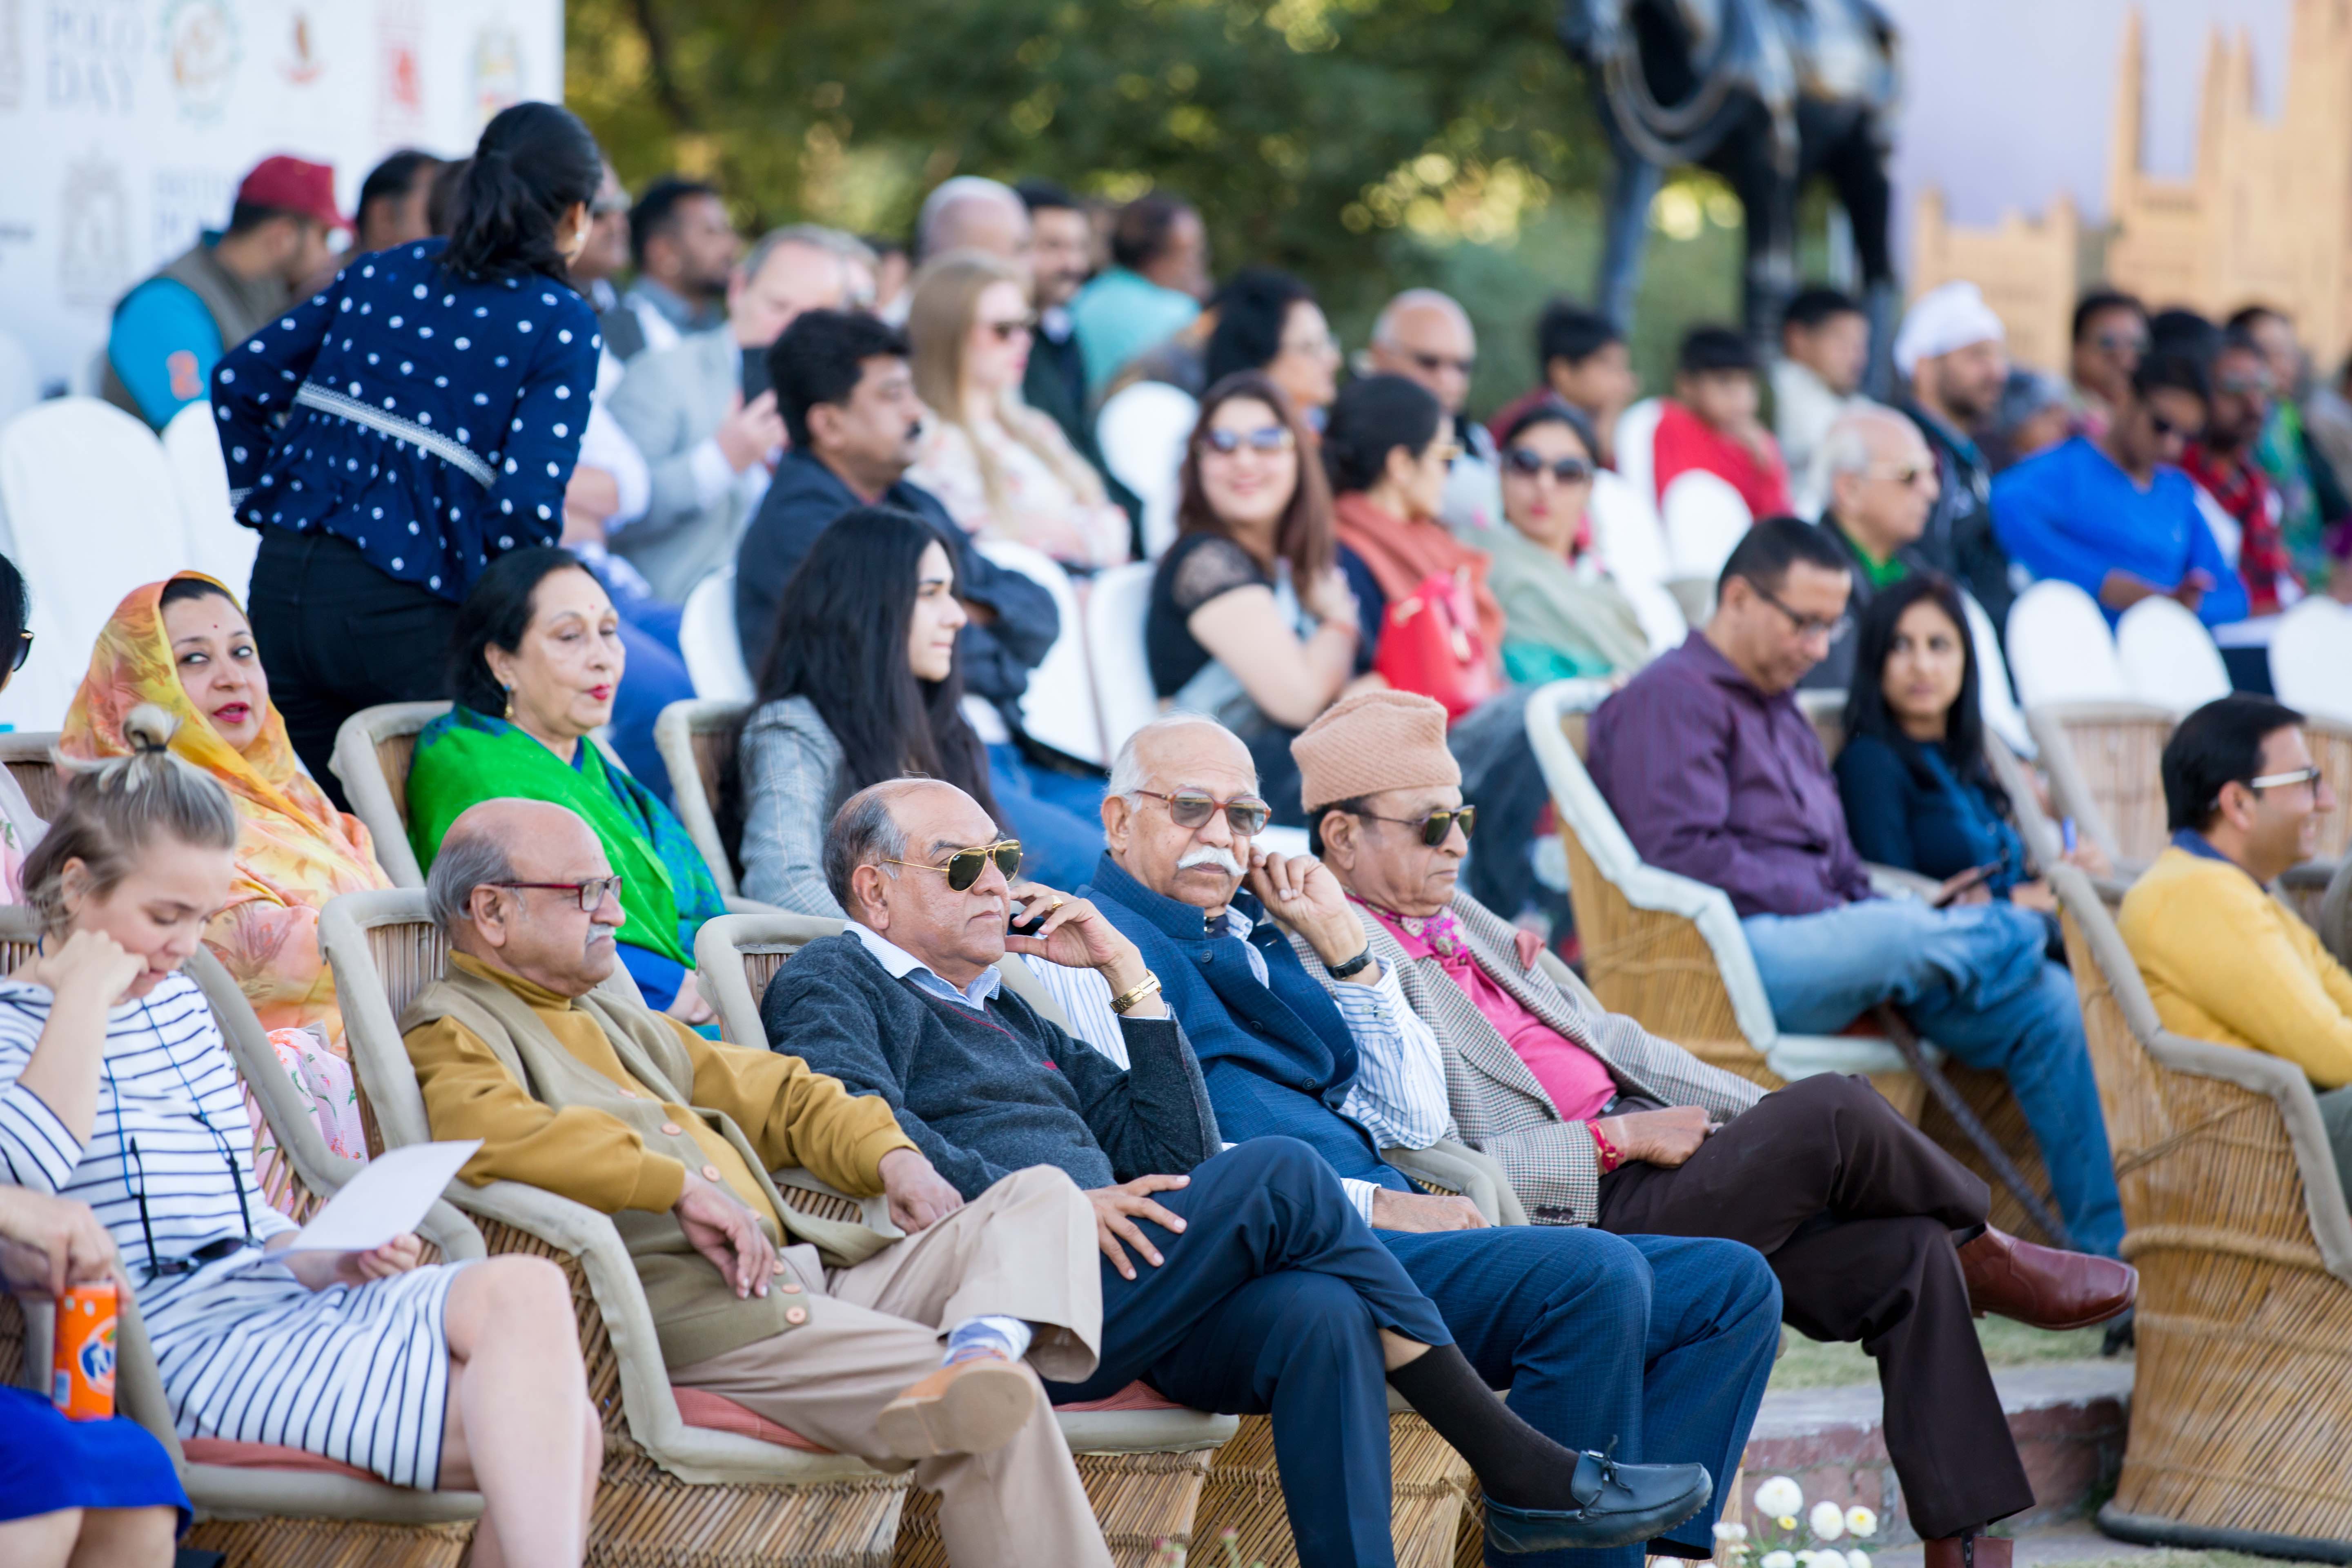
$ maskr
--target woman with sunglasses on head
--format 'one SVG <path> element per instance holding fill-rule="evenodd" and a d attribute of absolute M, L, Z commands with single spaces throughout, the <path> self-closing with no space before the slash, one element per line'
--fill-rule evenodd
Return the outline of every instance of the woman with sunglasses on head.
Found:
<path fill-rule="evenodd" d="M 1007 263 L 977 252 L 958 250 L 929 262 L 914 280 L 907 328 L 917 391 L 931 415 L 908 479 L 936 495 L 961 528 L 980 538 L 1008 540 L 1034 546 L 1072 569 L 1092 570 L 1123 563 L 1129 557 L 1130 531 L 1126 514 L 1107 499 L 1102 481 L 1050 417 L 1026 406 L 1020 395 L 1035 322 L 1025 277 Z"/>
<path fill-rule="evenodd" d="M 755 708 L 740 732 L 737 769 L 720 803 L 721 831 L 739 849 L 743 894 L 801 913 L 842 918 L 823 868 L 827 832 L 839 803 L 870 784 L 910 773 L 944 779 L 964 790 L 1000 824 L 1000 838 L 1017 841 L 1003 852 L 1033 879 L 1074 888 L 1088 875 L 1104 847 L 1100 826 L 1029 795 L 1009 809 L 991 789 L 986 753 L 965 717 L 956 637 L 967 618 L 948 551 L 929 524 L 888 508 L 860 508 L 845 514 L 820 535 L 784 589 Z"/>
<path fill-rule="evenodd" d="M 676 816 L 647 788 L 604 753 L 591 735 L 610 721 L 626 662 L 617 613 L 601 584 L 576 557 L 559 548 L 540 546 L 502 556 L 482 574 L 459 612 L 452 654 L 453 708 L 420 731 L 406 785 L 410 840 L 420 867 L 428 871 L 448 828 L 469 806 L 489 798 L 520 797 L 554 802 L 573 810 L 594 830 L 617 877 L 625 921 L 617 936 L 618 954 L 648 1005 L 696 1027 L 715 1026 L 712 1008 L 699 994 L 693 970 L 694 938 L 704 921 L 724 912 L 724 900 L 699 851 Z"/>
<path fill-rule="evenodd" d="M 1289 740 L 1344 693 L 1365 667 L 1358 605 L 1337 565 L 1329 494 L 1292 403 L 1270 378 L 1255 371 L 1229 375 L 1209 389 L 1182 460 L 1177 538 L 1157 564 L 1144 632 L 1154 688 L 1173 710 L 1212 714 L 1247 743 L 1279 822 L 1303 826 Z"/>
<path fill-rule="evenodd" d="M 1594 481 L 1596 440 L 1585 416 L 1562 401 L 1547 398 L 1514 414 L 1497 433 L 1504 526 L 1469 536 L 1491 553 L 1490 585 L 1507 617 L 1501 654 L 1506 672 L 1515 682 L 1532 684 L 1564 678 L 1606 678 L 1627 675 L 1648 660 L 1650 648 L 1633 604 L 1610 578 L 1591 543 L 1589 507 Z"/>
<path fill-rule="evenodd" d="M 22 901 L 21 868 L 24 860 L 47 829 L 9 770 L 0 766 L 0 904 Z M 4 688 L 28 658 L 34 637 L 29 628 L 30 604 L 28 588 L 21 573 L 8 558 L 0 554 L 0 689 Z"/>
<path fill-rule="evenodd" d="M 2000 898 L 2053 919 L 2055 896 L 2029 863 L 2026 847 L 2011 823 L 2011 803 L 1990 770 L 1979 692 L 1980 676 L 1958 587 L 1939 573 L 1922 572 L 1881 591 L 1861 616 L 1853 685 L 1843 716 L 1846 739 L 1834 764 L 1849 832 L 1863 858 L 1943 881 L 1979 878 L 1955 894 L 1962 903 Z M 2096 876 L 2109 870 L 2100 851 L 2088 844 L 2065 858 Z"/>
<path fill-rule="evenodd" d="M 61 810 L 25 869 L 26 896 L 44 927 L 39 951 L 0 983 L 0 1164 L 28 1188 L 89 1204 L 109 1230 L 154 1352 L 165 1401 L 181 1436 L 292 1447 L 363 1469 L 396 1487 L 479 1490 L 486 1507 L 471 1549 L 476 1564 L 579 1564 L 603 1447 L 602 1425 L 588 1398 L 568 1284 L 544 1259 L 512 1257 L 422 1267 L 419 1237 L 405 1233 L 367 1252 L 288 1251 L 299 1227 L 265 1201 L 248 1163 L 253 1140 L 236 1065 L 202 990 L 182 971 L 237 878 L 238 813 L 220 784 L 172 753 L 173 715 L 143 704 L 124 717 L 130 753 L 74 768 Z"/>

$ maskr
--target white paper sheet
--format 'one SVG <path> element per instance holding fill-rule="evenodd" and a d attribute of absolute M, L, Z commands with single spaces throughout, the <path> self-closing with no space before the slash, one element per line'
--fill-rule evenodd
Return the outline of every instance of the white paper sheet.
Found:
<path fill-rule="evenodd" d="M 278 1256 L 299 1251 L 360 1251 L 373 1249 L 417 1226 L 467 1160 L 481 1146 L 480 1139 L 414 1145 L 389 1151 L 373 1159 L 360 1173 L 343 1186 Z"/>

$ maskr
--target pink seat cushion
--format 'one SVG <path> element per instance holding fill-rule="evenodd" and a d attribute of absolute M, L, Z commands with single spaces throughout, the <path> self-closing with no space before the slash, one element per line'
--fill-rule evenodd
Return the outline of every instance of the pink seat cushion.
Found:
<path fill-rule="evenodd" d="M 822 1454 L 834 1452 L 726 1397 L 709 1391 L 673 1385 L 673 1391 L 682 1419 L 690 1426 L 733 1433 L 800 1451 Z M 1134 1412 L 1186 1409 L 1139 1380 L 1107 1398 L 1055 1405 L 1062 1413 Z M 264 1453 L 291 1452 L 287 1450 L 257 1449 Z M 317 1460 L 317 1465 L 331 1465 L 333 1461 Z"/>
<path fill-rule="evenodd" d="M 385 1485 L 381 1477 L 357 1467 L 298 1448 L 224 1439 L 198 1437 L 183 1440 L 182 1447 L 189 1463 L 233 1468 L 341 1475 Z"/>

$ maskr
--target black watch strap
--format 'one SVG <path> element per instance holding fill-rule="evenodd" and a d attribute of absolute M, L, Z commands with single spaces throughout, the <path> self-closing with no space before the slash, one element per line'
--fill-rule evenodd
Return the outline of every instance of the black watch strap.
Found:
<path fill-rule="evenodd" d="M 1326 965 L 1327 971 L 1333 978 L 1344 981 L 1356 975 L 1374 962 L 1368 943 L 1358 954 L 1338 965 Z"/>

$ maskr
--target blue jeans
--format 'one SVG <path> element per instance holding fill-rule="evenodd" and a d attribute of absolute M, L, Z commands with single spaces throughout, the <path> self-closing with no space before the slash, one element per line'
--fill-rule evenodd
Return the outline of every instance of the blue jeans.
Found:
<path fill-rule="evenodd" d="M 2000 900 L 1938 911 L 1917 900 L 1871 900 L 1805 916 L 1754 915 L 1741 921 L 1780 1026 L 1797 1033 L 1835 1033 L 1879 1003 L 1892 1003 L 1920 1034 L 1964 1064 L 2005 1075 L 2041 1150 L 2056 1204 L 2079 1248 L 2115 1257 L 2125 1230 L 2112 1160 L 2074 985 L 2066 970 L 2044 960 L 2045 926 L 2037 915 Z"/>
<path fill-rule="evenodd" d="M 1076 777 L 1031 764 L 1016 745 L 1007 742 L 987 746 L 991 785 L 1008 825 L 1023 844 L 1023 876 L 1066 891 L 1089 881 L 1106 847 L 1098 812 L 1105 787 L 1103 780 Z"/>

